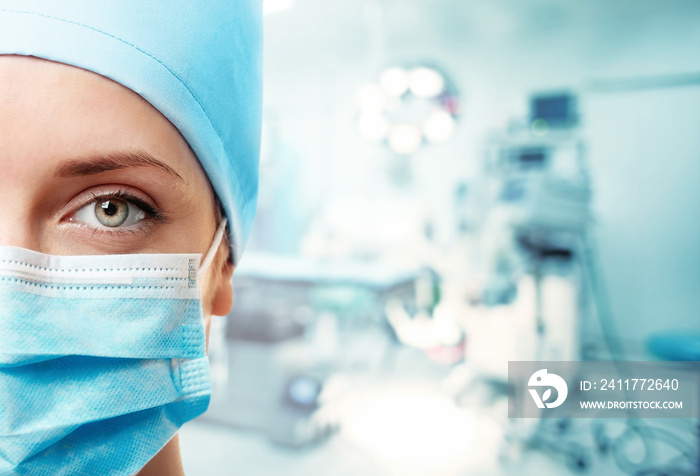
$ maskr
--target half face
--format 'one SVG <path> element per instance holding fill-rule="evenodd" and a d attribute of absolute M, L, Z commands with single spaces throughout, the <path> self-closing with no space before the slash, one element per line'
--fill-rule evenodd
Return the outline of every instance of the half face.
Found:
<path fill-rule="evenodd" d="M 196 157 L 175 127 L 143 98 L 119 84 L 94 73 L 66 65 L 30 57 L 0 55 L 0 245 L 22 247 L 50 254 L 205 253 L 210 244 L 215 230 L 215 200 L 208 181 Z"/>
<path fill-rule="evenodd" d="M 205 253 L 211 245 L 216 228 L 215 199 L 208 180 L 197 159 L 176 128 L 143 98 L 125 87 L 94 73 L 66 65 L 29 57 L 0 55 L 0 246 L 15 246 L 55 255 L 154 253 Z M 222 246 L 201 283 L 204 323 L 208 333 L 211 314 L 225 315 L 231 309 L 231 276 L 233 269 L 226 259 L 226 245 Z M 177 439 L 173 439 L 140 474 L 180 474 Z"/>

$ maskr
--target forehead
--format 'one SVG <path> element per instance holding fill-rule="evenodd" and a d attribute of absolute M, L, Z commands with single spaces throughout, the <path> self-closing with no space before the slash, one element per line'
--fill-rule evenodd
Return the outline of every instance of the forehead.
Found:
<path fill-rule="evenodd" d="M 0 160 L 7 162 L 21 161 L 28 166 L 33 162 L 52 161 L 102 155 L 123 151 L 145 151 L 165 162 L 190 182 L 206 182 L 206 178 L 194 154 L 177 129 L 157 110 L 137 94 L 124 86 L 97 74 L 78 68 L 41 59 L 12 55 L 0 55 Z"/>

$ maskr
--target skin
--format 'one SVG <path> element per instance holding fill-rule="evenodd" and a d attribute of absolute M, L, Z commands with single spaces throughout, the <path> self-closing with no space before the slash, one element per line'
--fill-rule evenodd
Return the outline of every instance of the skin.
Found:
<path fill-rule="evenodd" d="M 195 155 L 177 129 L 149 103 L 132 91 L 100 75 L 67 65 L 36 58 L 0 54 L 0 210 L 0 246 L 17 246 L 53 255 L 76 255 L 142 253 L 205 253 L 211 245 L 218 222 L 216 201 L 208 180 Z M 201 282 L 203 313 L 208 337 L 212 314 L 226 315 L 232 307 L 231 265 L 228 242 L 224 240 Z M 128 226 L 107 227 L 95 220 L 95 202 L 109 200 L 123 208 L 130 199 L 113 194 L 128 194 L 160 212 L 157 218 L 144 211 L 144 218 Z M 177 435 L 138 475 L 184 475 Z M 130 208 L 130 217 L 138 216 L 138 209 Z"/>

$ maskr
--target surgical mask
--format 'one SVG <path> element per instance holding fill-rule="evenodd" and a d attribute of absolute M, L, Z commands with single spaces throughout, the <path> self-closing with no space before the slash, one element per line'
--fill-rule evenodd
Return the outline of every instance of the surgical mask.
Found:
<path fill-rule="evenodd" d="M 0 247 L 0 475 L 128 475 L 136 472 L 161 450 L 183 424 L 203 413 L 209 404 L 210 386 L 199 285 L 198 280 L 211 262 L 220 243 L 225 227 L 225 219 L 218 229 L 210 250 L 202 260 L 199 254 L 150 254 L 71 256 L 54 256 L 14 247 Z"/>

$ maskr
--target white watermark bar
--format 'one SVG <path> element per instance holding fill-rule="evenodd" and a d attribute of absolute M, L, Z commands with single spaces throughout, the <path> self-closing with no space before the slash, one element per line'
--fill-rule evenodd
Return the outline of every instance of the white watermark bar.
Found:
<path fill-rule="evenodd" d="M 658 361 L 638 362 L 585 361 L 579 362 L 544 361 L 510 361 L 508 365 L 509 418 L 700 418 L 700 362 L 662 362 Z"/>

